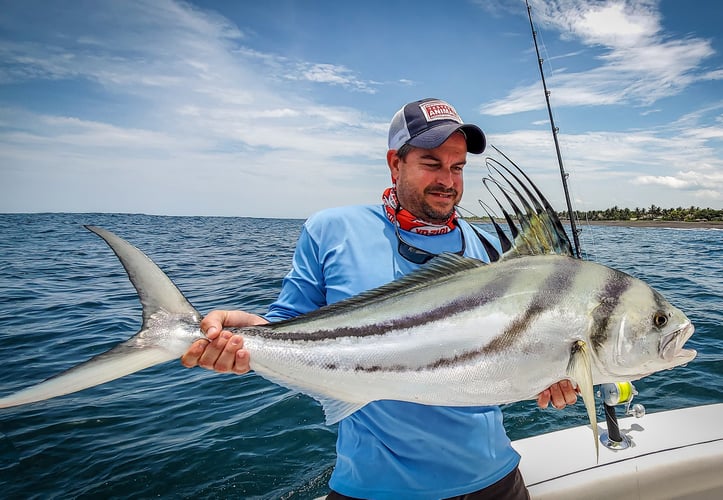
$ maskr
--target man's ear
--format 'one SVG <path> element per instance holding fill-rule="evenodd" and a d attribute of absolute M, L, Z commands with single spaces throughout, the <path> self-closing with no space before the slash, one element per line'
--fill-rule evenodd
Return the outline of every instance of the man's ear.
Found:
<path fill-rule="evenodd" d="M 399 165 L 401 160 L 397 154 L 397 150 L 387 150 L 387 163 L 390 170 L 391 177 L 393 182 L 399 178 Z"/>

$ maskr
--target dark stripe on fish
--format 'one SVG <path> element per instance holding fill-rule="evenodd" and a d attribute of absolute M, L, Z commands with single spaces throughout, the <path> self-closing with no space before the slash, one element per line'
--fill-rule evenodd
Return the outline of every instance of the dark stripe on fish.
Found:
<path fill-rule="evenodd" d="M 632 285 L 632 278 L 626 274 L 614 270 L 610 270 L 604 287 L 597 298 L 599 304 L 592 312 L 593 323 L 589 338 L 596 353 L 600 351 L 608 339 L 609 322 L 613 313 L 618 306 L 622 296 Z"/>
<path fill-rule="evenodd" d="M 402 372 L 431 370 L 467 362 L 479 357 L 500 352 L 510 347 L 523 336 L 540 314 L 560 303 L 569 292 L 580 269 L 579 261 L 572 259 L 565 259 L 556 263 L 554 267 L 549 273 L 523 313 L 512 321 L 505 331 L 482 348 L 463 352 L 447 358 L 441 358 L 422 366 L 410 366 L 398 364 L 389 365 L 355 366 L 353 370 L 359 372 Z M 509 278 L 493 281 L 474 295 L 466 296 L 437 308 L 417 315 L 399 318 L 387 323 L 344 327 L 333 330 L 319 330 L 311 332 L 285 331 L 275 331 L 272 326 L 255 330 L 253 334 L 266 338 L 284 341 L 316 341 L 331 340 L 347 337 L 358 338 L 385 334 L 391 331 L 414 328 L 448 316 L 485 305 L 503 296 L 515 280 Z M 332 370 L 338 369 L 337 365 L 330 363 L 323 367 Z M 511 272 L 510 277 L 520 275 Z"/>
<path fill-rule="evenodd" d="M 387 366 L 376 365 L 368 366 L 357 365 L 353 371 L 370 373 L 383 371 L 390 372 L 402 372 L 417 371 L 419 372 L 436 369 L 448 366 L 452 366 L 469 361 L 473 360 L 485 354 L 485 349 L 480 349 L 462 353 L 450 358 L 442 358 L 426 365 L 418 367 L 413 367 L 399 364 Z M 327 365 L 326 367 L 330 369 L 335 369 L 336 365 Z"/>
<path fill-rule="evenodd" d="M 449 316 L 485 305 L 504 296 L 512 280 L 506 279 L 504 280 L 496 280 L 474 294 L 465 296 L 434 309 L 415 315 L 397 318 L 392 321 L 358 326 L 349 326 L 337 328 L 333 330 L 321 330 L 305 332 L 275 330 L 273 323 L 267 327 L 254 328 L 252 334 L 259 337 L 284 341 L 314 341 L 333 340 L 348 337 L 358 338 L 381 335 L 393 331 L 414 328 Z"/>
<path fill-rule="evenodd" d="M 557 263 L 531 300 L 526 309 L 521 315 L 514 319 L 504 332 L 490 342 L 484 349 L 484 353 L 495 353 L 510 348 L 531 326 L 539 315 L 557 305 L 569 291 L 580 268 L 577 260 L 566 260 Z"/>
<path fill-rule="evenodd" d="M 378 365 L 367 367 L 359 365 L 354 368 L 355 371 L 366 372 L 388 371 L 393 372 L 420 371 L 432 370 L 448 366 L 452 366 L 473 360 L 480 357 L 498 353 L 513 346 L 516 341 L 530 328 L 536 318 L 545 311 L 558 304 L 569 291 L 580 268 L 576 260 L 568 260 L 557 263 L 529 304 L 525 311 L 508 326 L 505 331 L 482 348 L 461 353 L 449 358 L 442 358 L 421 367 L 414 367 L 399 365 L 384 366 Z"/>

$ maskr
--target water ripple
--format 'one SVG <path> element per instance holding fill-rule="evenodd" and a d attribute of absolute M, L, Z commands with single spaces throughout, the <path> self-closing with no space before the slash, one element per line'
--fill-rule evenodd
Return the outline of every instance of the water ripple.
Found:
<path fill-rule="evenodd" d="M 334 457 L 335 429 L 324 426 L 322 409 L 311 399 L 272 384 L 253 374 L 240 377 L 184 369 L 176 362 L 169 362 L 86 391 L 23 407 L 0 410 L 0 474 L 4 498 L 126 498 L 130 497 L 279 498 L 311 498 L 324 492 Z M 0 393 L 4 394 L 44 379 L 89 358 L 130 337 L 140 326 L 140 304 L 120 265 L 105 244 L 81 227 L 83 223 L 103 226 L 128 238 L 157 262 L 202 312 L 221 307 L 263 312 L 276 295 L 287 271 L 302 221 L 240 218 L 168 217 L 114 214 L 0 215 L 0 347 Z M 648 281 L 689 314 L 697 328 L 691 343 L 700 356 L 688 366 L 653 375 L 636 383 L 642 403 L 651 411 L 723 401 L 723 282 L 723 247 L 719 232 L 597 227 L 589 228 L 594 245 L 587 249 L 591 258 Z M 505 424 L 513 439 L 585 423 L 587 418 L 582 404 L 560 412 L 537 409 L 533 401 L 504 405 Z"/>

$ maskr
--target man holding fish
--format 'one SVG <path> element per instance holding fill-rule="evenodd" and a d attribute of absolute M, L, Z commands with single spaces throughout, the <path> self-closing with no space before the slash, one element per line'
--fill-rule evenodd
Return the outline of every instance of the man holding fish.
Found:
<path fill-rule="evenodd" d="M 280 295 L 264 317 L 240 311 L 211 311 L 200 324 L 208 338 L 193 343 L 181 360 L 186 367 L 198 366 L 219 372 L 245 373 L 249 371 L 250 353 L 244 349 L 244 338 L 223 329 L 259 325 L 299 316 L 385 284 L 410 273 L 444 251 L 489 262 L 502 252 L 497 239 L 457 218 L 455 208 L 463 195 L 463 174 L 467 153 L 481 154 L 487 143 L 481 128 L 464 123 L 451 105 L 438 99 L 425 99 L 407 104 L 395 114 L 390 125 L 387 158 L 393 185 L 384 192 L 381 205 L 342 207 L 322 211 L 305 222 L 295 252 L 291 270 L 284 280 Z M 330 481 L 331 498 L 529 498 L 518 468 L 519 458 L 504 431 L 501 412 L 498 406 L 446 407 L 387 400 L 371 402 L 342 419 L 339 423 L 336 466 Z M 565 379 L 539 394 L 537 406 L 562 408 L 576 401 L 576 389 Z"/>

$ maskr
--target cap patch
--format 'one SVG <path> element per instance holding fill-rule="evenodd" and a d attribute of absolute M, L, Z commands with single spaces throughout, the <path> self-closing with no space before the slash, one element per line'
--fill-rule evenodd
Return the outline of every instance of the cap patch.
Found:
<path fill-rule="evenodd" d="M 439 120 L 451 120 L 461 124 L 463 123 L 461 118 L 453 107 L 444 101 L 439 100 L 422 102 L 419 106 L 425 117 L 428 122 Z"/>

